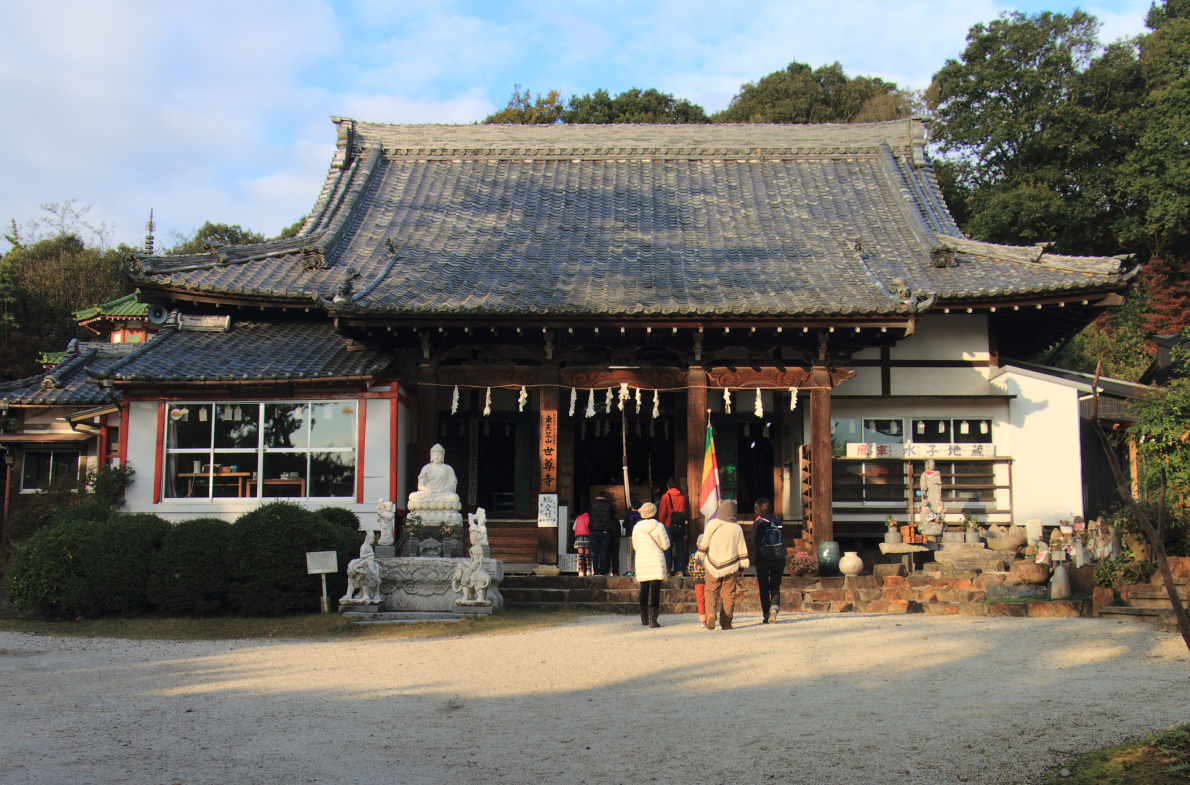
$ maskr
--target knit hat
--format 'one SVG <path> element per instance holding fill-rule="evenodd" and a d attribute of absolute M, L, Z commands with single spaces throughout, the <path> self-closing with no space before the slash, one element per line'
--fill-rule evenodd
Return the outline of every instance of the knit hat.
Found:
<path fill-rule="evenodd" d="M 735 500 L 722 500 L 713 517 L 716 519 L 733 522 L 736 520 L 737 508 L 737 504 Z"/>
<path fill-rule="evenodd" d="M 658 511 L 656 505 L 650 502 L 647 502 L 639 507 L 639 512 L 643 519 L 651 519 L 655 517 Z"/>

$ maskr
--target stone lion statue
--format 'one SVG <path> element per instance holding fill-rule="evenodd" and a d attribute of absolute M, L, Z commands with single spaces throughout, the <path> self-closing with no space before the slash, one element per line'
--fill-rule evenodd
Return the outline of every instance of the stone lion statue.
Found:
<path fill-rule="evenodd" d="M 369 531 L 360 549 L 360 557 L 351 561 L 347 566 L 348 588 L 347 594 L 340 600 L 340 604 L 372 604 L 380 601 L 380 576 L 379 567 L 376 562 L 373 547 L 375 532 Z"/>

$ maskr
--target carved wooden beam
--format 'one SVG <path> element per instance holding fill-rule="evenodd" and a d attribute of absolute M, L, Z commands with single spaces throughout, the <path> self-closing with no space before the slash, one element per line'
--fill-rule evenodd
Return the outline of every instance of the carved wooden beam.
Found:
<path fill-rule="evenodd" d="M 844 369 L 836 369 L 830 370 L 818 368 L 812 370 L 799 368 L 782 370 L 774 368 L 762 368 L 758 370 L 747 368 L 713 368 L 708 372 L 709 384 L 721 388 L 744 389 L 777 389 L 795 387 L 803 390 L 822 389 L 830 389 L 855 376 L 855 372 Z"/>
<path fill-rule="evenodd" d="M 612 369 L 594 367 L 576 367 L 563 369 L 558 373 L 561 386 L 589 389 L 617 387 L 623 382 L 632 386 L 661 390 L 686 387 L 687 372 L 681 369 L 669 368 Z"/>

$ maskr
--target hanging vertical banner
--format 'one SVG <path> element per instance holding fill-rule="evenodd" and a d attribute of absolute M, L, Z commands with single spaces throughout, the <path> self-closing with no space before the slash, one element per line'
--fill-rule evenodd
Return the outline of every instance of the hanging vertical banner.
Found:
<path fill-rule="evenodd" d="M 708 424 L 706 435 L 704 461 L 701 486 L 700 511 L 706 519 L 710 519 L 717 510 L 721 501 L 717 462 L 713 434 L 710 424 Z"/>
<path fill-rule="evenodd" d="M 540 412 L 539 429 L 540 494 L 554 494 L 557 489 L 557 480 L 558 414 L 555 408 L 551 408 L 543 405 Z M 543 395 L 543 404 L 552 397 L 555 403 L 557 396 L 556 392 L 551 396 Z"/>

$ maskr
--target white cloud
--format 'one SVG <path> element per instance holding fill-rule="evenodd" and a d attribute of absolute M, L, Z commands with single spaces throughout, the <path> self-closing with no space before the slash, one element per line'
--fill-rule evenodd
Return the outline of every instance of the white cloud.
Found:
<path fill-rule="evenodd" d="M 149 208 L 155 208 L 163 237 L 171 230 L 189 231 L 210 218 L 273 234 L 308 210 L 316 199 L 334 146 L 333 114 L 383 122 L 471 122 L 503 106 L 515 82 L 542 93 L 553 88 L 570 93 L 654 87 L 691 99 L 712 111 L 725 107 L 742 82 L 755 80 L 798 59 L 815 67 L 838 60 L 849 73 L 879 76 L 905 86 L 923 87 L 945 60 L 961 52 L 971 23 L 993 20 L 1006 5 L 995 0 L 912 0 L 898 5 L 868 0 L 817 2 L 666 0 L 648 5 L 632 0 L 558 4 L 553 0 L 512 0 L 498 5 L 466 0 L 236 0 L 180 0 L 176 2 L 59 0 L 53 3 L 0 4 L 5 46 L 0 49 L 0 94 L 5 97 L 6 119 L 0 130 L 0 221 L 35 217 L 38 204 L 73 197 L 93 207 L 90 218 L 117 224 L 117 239 L 139 244 Z M 1099 0 L 1104 40 L 1141 31 L 1149 0 Z"/>

